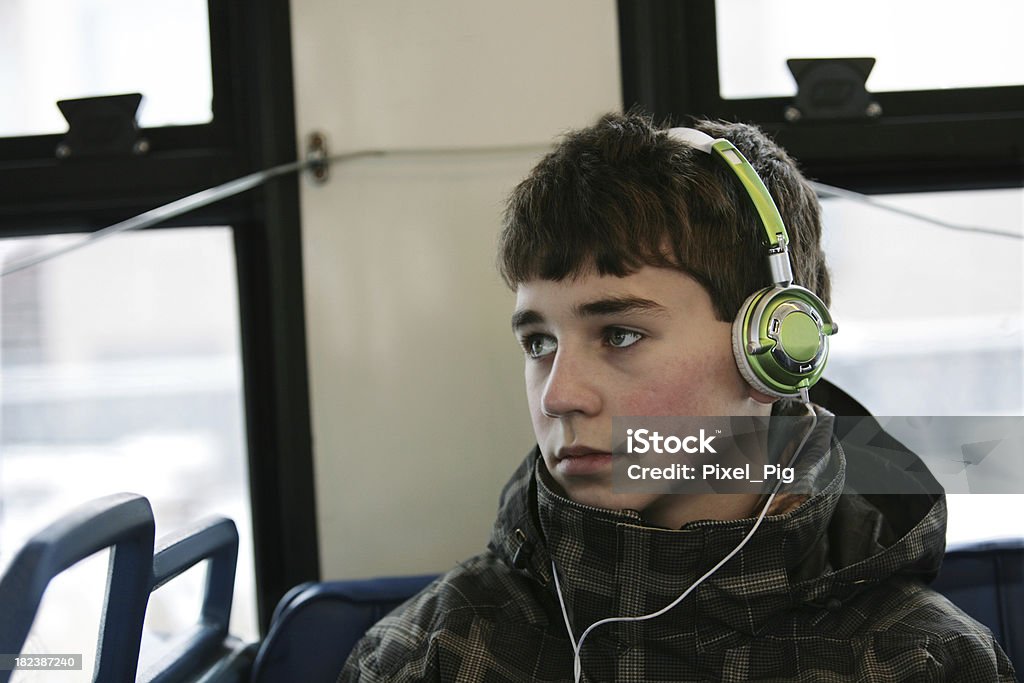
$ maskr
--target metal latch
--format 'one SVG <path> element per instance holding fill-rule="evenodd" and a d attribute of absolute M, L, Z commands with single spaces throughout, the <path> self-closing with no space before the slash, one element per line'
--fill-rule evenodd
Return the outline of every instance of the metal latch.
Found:
<path fill-rule="evenodd" d="M 875 119 L 882 115 L 882 107 L 866 89 L 866 81 L 876 61 L 874 57 L 852 58 L 788 59 L 787 64 L 797 83 L 797 93 L 792 103 L 783 111 L 785 120 L 790 123 L 806 120 Z"/>
<path fill-rule="evenodd" d="M 111 157 L 137 156 L 147 154 L 150 149 L 150 142 L 141 136 L 136 116 L 143 96 L 138 93 L 57 101 L 57 105 L 69 125 L 69 131 L 56 147 L 55 154 L 59 159 L 106 156 Z"/>

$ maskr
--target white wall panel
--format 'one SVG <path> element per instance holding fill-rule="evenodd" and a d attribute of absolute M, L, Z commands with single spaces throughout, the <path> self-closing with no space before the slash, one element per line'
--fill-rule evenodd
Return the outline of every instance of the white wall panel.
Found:
<path fill-rule="evenodd" d="M 494 270 L 494 250 L 504 198 L 560 132 L 593 122 L 601 113 L 621 108 L 615 3 L 610 0 L 496 3 L 463 0 L 344 2 L 293 0 L 292 9 L 298 127 L 301 137 L 316 129 L 327 133 L 333 152 L 383 148 L 390 153 L 333 166 L 329 183 L 320 187 L 303 182 L 302 201 L 306 312 L 322 573 L 325 578 L 441 571 L 485 547 L 501 487 L 533 442 L 523 390 L 522 358 L 508 325 L 513 299 Z"/>
<path fill-rule="evenodd" d="M 295 0 L 292 5 L 297 105 L 300 131 L 310 124 L 326 131 L 338 149 L 476 146 L 541 142 L 569 127 L 590 122 L 595 113 L 621 107 L 616 10 L 613 0 L 519 0 L 510 3 L 491 0 L 446 0 L 419 2 L 412 0 Z"/>

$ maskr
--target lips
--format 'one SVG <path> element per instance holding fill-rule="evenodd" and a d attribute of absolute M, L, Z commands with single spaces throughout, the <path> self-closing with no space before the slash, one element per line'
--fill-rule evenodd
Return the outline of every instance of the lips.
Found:
<path fill-rule="evenodd" d="M 598 449 L 585 446 L 574 446 L 570 447 L 562 447 L 557 453 L 557 459 L 561 460 L 569 458 L 574 458 L 585 457 L 591 455 L 607 455 L 610 453 L 606 450 Z"/>
<path fill-rule="evenodd" d="M 575 446 L 561 448 L 557 453 L 555 467 L 559 473 L 568 476 L 593 474 L 605 471 L 611 466 L 612 455 L 606 450 L 601 450 L 584 446 Z"/>

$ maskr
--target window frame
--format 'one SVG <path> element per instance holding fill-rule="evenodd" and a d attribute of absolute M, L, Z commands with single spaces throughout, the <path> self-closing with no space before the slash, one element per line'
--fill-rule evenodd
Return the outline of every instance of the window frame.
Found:
<path fill-rule="evenodd" d="M 806 175 L 823 182 L 869 193 L 980 189 L 1024 186 L 1024 86 L 872 93 L 884 113 L 877 120 L 786 122 L 783 113 L 790 97 L 724 100 L 719 91 L 717 32 L 715 0 L 618 0 L 623 94 L 625 108 L 637 106 L 658 118 L 684 122 L 691 117 L 719 118 L 757 123 L 798 159 Z"/>
<path fill-rule="evenodd" d="M 0 138 L 0 237 L 11 237 L 97 230 L 168 202 L 255 171 L 297 159 L 289 5 L 288 0 L 259 0 L 249 3 L 208 0 L 214 119 L 206 124 L 143 129 L 152 150 L 143 156 L 57 160 L 55 150 L 63 134 Z M 265 186 L 181 216 L 158 227 L 225 225 L 233 228 L 237 270 L 250 493 L 260 631 L 265 635 L 274 606 L 290 587 L 320 577 L 306 354 L 298 177 L 293 175 L 274 179 Z"/>

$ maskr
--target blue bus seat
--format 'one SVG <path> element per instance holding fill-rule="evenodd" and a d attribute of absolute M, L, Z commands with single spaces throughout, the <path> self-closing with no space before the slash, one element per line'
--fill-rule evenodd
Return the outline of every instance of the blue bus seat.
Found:
<path fill-rule="evenodd" d="M 262 643 L 253 665 L 250 683 L 283 683 L 293 681 L 334 683 L 350 651 L 369 627 L 428 585 L 437 575 L 410 576 L 299 584 L 283 597 L 275 610 L 267 636 Z"/>
<path fill-rule="evenodd" d="M 75 509 L 33 536 L 19 551 L 0 580 L 0 653 L 13 654 L 21 653 L 44 593 L 51 580 L 76 563 L 108 547 L 112 547 L 107 583 L 107 596 L 101 616 L 100 642 L 95 669 L 95 680 L 102 683 L 134 680 L 149 589 L 154 543 L 154 520 L 148 499 L 130 494 L 116 494 L 87 503 Z M 9 670 L 0 670 L 0 683 L 7 683 L 13 672 Z"/>
<path fill-rule="evenodd" d="M 151 592 L 203 561 L 207 561 L 205 588 L 198 622 L 186 633 L 177 638 L 175 646 L 141 672 L 137 679 L 138 683 L 172 683 L 193 679 L 210 667 L 220 669 L 222 661 L 237 652 L 235 659 L 248 650 L 236 639 L 229 640 L 229 626 L 239 542 L 237 530 L 233 521 L 219 517 L 211 517 L 165 536 L 158 545 L 152 561 Z M 224 683 L 228 683 L 229 675 L 226 671 L 219 674 Z"/>
<path fill-rule="evenodd" d="M 1024 538 L 971 544 L 947 549 L 941 571 L 931 586 L 975 619 L 990 629 L 1019 672 L 1024 664 Z"/>
<path fill-rule="evenodd" d="M 93 679 L 98 683 L 142 682 L 147 683 L 176 683 L 201 679 L 209 683 L 244 683 L 256 649 L 228 636 L 228 621 L 232 602 L 239 536 L 232 520 L 213 517 L 166 537 L 154 548 L 155 523 L 148 499 L 125 492 L 104 497 L 80 506 L 30 538 L 0 578 L 0 653 L 16 654 L 21 652 L 46 589 L 53 578 L 78 562 L 108 547 L 112 548 L 100 628 L 101 635 Z M 176 646 L 142 672 L 137 672 L 143 625 L 150 593 L 201 561 L 208 561 L 205 590 L 199 622 L 178 640 Z M 13 672 L 0 670 L 0 683 L 7 683 Z M 209 670 L 221 673 L 211 679 Z"/>

